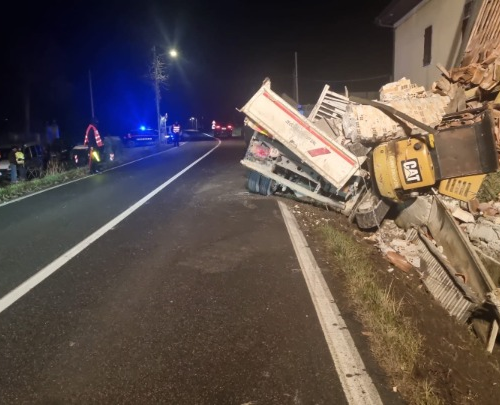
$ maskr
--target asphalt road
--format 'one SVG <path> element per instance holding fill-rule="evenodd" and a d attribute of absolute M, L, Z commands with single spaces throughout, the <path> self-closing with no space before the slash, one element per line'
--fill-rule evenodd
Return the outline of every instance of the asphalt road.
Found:
<path fill-rule="evenodd" d="M 276 200 L 247 193 L 245 168 L 239 163 L 246 149 L 243 140 L 189 142 L 163 153 L 0 207 L 0 359 L 0 403 L 101 404 L 342 404 L 347 402 Z"/>

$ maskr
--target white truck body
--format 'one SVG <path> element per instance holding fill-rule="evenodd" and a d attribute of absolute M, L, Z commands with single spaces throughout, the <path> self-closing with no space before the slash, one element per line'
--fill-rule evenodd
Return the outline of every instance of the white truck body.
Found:
<path fill-rule="evenodd" d="M 336 187 L 340 189 L 355 175 L 359 173 L 361 164 L 365 161 L 367 157 L 357 157 L 347 149 L 335 141 L 331 136 L 327 134 L 271 90 L 270 81 L 266 80 L 254 96 L 240 110 L 257 126 L 261 128 L 266 135 L 277 140 L 293 152 L 326 180 Z"/>

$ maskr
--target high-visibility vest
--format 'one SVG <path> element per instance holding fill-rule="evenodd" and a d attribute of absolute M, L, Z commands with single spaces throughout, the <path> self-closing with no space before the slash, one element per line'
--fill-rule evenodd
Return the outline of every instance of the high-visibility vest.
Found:
<path fill-rule="evenodd" d="M 102 147 L 104 144 L 101 138 L 97 129 L 94 125 L 90 124 L 87 128 L 85 135 L 84 144 L 85 145 L 89 144 L 89 132 L 92 128 L 93 131 L 95 140 L 98 147 Z"/>
<path fill-rule="evenodd" d="M 24 153 L 21 151 L 16 151 L 15 153 L 16 163 L 19 165 L 24 165 L 25 157 Z"/>
<path fill-rule="evenodd" d="M 173 125 L 173 133 L 179 133 L 180 131 L 180 125 Z"/>

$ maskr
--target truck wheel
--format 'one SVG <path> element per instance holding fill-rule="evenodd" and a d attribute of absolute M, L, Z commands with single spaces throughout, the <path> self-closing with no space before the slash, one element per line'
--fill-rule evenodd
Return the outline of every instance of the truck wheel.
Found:
<path fill-rule="evenodd" d="M 254 171 L 250 171 L 248 176 L 247 185 L 249 191 L 260 194 L 266 196 L 273 194 L 277 188 L 277 183 L 273 180 L 264 176 L 259 173 Z"/>

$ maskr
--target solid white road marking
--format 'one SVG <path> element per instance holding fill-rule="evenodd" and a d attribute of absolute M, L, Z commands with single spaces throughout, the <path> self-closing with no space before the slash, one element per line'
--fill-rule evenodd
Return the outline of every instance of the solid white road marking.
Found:
<path fill-rule="evenodd" d="M 379 394 L 365 368 L 364 364 L 330 291 L 304 236 L 301 232 L 294 216 L 283 202 L 279 201 L 278 203 L 310 293 L 319 319 L 336 369 L 349 404 L 355 405 L 382 404 Z"/>
<path fill-rule="evenodd" d="M 70 260 L 126 218 L 157 194 L 174 181 L 206 157 L 219 147 L 219 142 L 217 145 L 202 156 L 169 179 L 123 212 L 59 257 L 32 276 L 0 299 L 0 313 L 11 305 L 55 272 Z"/>

